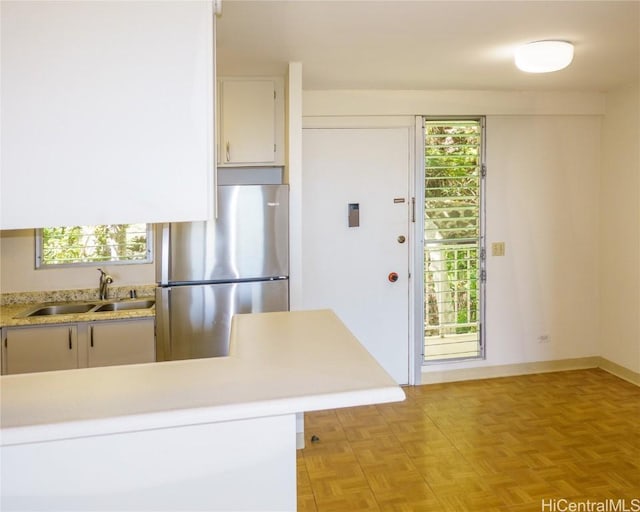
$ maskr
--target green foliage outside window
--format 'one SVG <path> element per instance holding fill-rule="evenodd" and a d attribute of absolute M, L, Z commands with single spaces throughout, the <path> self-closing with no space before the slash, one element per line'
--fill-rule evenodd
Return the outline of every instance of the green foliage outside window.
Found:
<path fill-rule="evenodd" d="M 425 314 L 426 318 L 425 333 L 426 337 L 475 333 L 478 329 L 479 313 L 479 282 L 481 126 L 479 121 L 458 120 L 426 121 L 425 127 L 425 288 L 427 297 Z"/>
<path fill-rule="evenodd" d="M 38 266 L 109 262 L 123 262 L 130 263 L 150 261 L 150 231 L 147 224 L 120 224 L 89 226 L 74 226 L 47 228 L 40 229 L 38 235 Z"/>

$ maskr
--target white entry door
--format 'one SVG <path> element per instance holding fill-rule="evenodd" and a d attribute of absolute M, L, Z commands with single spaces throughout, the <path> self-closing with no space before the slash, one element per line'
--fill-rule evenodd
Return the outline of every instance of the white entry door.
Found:
<path fill-rule="evenodd" d="M 410 129 L 395 128 L 311 128 L 303 130 L 302 211 L 302 284 L 303 308 L 331 308 L 395 380 L 402 385 L 409 381 L 409 229 L 411 200 L 409 196 L 410 152 Z"/>

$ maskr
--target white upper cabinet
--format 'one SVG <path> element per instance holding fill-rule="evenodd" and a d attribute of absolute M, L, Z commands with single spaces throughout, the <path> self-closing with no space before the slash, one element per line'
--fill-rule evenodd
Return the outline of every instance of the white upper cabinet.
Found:
<path fill-rule="evenodd" d="M 6 229 L 67 225 L 200 220 L 208 217 L 213 209 L 214 125 L 214 17 L 212 0 L 131 2 L 111 0 L 95 2 L 79 0 L 64 2 L 2 0 L 1 7 L 1 186 L 0 227 Z"/>
<path fill-rule="evenodd" d="M 218 130 L 218 163 L 222 166 L 265 165 L 284 165 L 284 121 L 283 80 L 275 78 L 221 78 L 218 87 L 219 96 L 218 101 L 219 123 Z"/>

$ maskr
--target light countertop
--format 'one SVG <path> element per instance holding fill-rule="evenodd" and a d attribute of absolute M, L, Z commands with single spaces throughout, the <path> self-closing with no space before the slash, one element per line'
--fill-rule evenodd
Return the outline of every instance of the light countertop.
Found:
<path fill-rule="evenodd" d="M 235 315 L 232 326 L 230 356 L 226 357 L 0 376 L 2 398 L 1 411 L 2 445 L 6 445 L 186 425 L 271 416 L 317 410 L 404 400 L 404 392 L 330 310 L 304 311 Z"/>

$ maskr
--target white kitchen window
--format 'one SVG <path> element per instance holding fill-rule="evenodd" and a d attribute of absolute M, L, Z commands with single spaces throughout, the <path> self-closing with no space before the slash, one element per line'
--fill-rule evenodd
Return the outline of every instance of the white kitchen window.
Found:
<path fill-rule="evenodd" d="M 142 223 L 140 224 L 127 224 L 55 227 L 36 229 L 36 268 L 45 268 L 82 265 L 93 265 L 97 263 L 122 264 L 148 263 L 152 262 L 152 225 Z"/>

